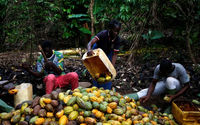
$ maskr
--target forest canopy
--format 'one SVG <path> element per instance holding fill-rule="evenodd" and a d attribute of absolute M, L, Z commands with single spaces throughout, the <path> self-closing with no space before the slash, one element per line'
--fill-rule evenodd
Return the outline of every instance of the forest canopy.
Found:
<path fill-rule="evenodd" d="M 178 52 L 184 50 L 193 63 L 196 63 L 196 58 L 199 52 L 199 48 L 200 22 L 200 1 L 198 0 L 136 0 L 68 0 L 61 0 L 57 1 L 49 0 L 0 0 L 0 5 L 1 9 L 0 14 L 0 31 L 1 35 L 0 39 L 1 49 L 0 47 L 1 52 L 7 51 L 15 49 L 22 50 L 25 48 L 35 48 L 39 40 L 46 39 L 50 39 L 57 43 L 55 47 L 62 49 L 80 47 L 84 48 L 93 35 L 105 28 L 109 20 L 116 19 L 122 23 L 122 28 L 120 35 L 123 39 L 122 41 L 123 49 L 130 50 L 147 47 L 153 48 L 172 47 Z"/>

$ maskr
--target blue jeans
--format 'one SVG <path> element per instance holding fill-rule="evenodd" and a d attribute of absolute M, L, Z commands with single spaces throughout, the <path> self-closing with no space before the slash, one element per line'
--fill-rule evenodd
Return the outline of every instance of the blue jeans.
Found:
<path fill-rule="evenodd" d="M 111 90 L 112 84 L 112 82 L 102 83 L 100 84 L 96 82 L 98 81 L 93 80 L 93 85 L 99 88 L 104 87 L 102 88 Z M 112 61 L 113 52 L 112 51 L 108 54 L 106 54 L 110 61 Z M 98 47 L 96 43 L 95 43 L 92 48 L 93 49 L 97 49 Z"/>

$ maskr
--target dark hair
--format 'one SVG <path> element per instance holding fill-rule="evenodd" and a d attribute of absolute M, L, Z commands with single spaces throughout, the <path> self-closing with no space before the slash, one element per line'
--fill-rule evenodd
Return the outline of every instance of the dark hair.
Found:
<path fill-rule="evenodd" d="M 108 28 L 111 29 L 112 29 L 118 26 L 121 27 L 121 23 L 118 21 L 114 19 L 110 21 L 108 25 Z"/>
<path fill-rule="evenodd" d="M 160 66 L 160 71 L 163 72 L 170 70 L 172 67 L 172 62 L 171 61 L 167 59 L 163 59 L 162 61 L 161 59 Z"/>
<path fill-rule="evenodd" d="M 51 41 L 47 40 L 44 40 L 40 42 L 41 44 L 42 49 L 47 48 L 51 48 L 52 46 Z"/>

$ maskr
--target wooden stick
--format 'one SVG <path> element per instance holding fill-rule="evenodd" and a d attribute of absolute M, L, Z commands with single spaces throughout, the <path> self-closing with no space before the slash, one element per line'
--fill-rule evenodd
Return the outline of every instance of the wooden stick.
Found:
<path fill-rule="evenodd" d="M 45 62 L 48 62 L 48 60 L 41 46 L 42 45 L 38 45 L 38 47 L 43 56 Z"/>
<path fill-rule="evenodd" d="M 11 80 L 8 80 L 0 81 L 0 88 L 9 83 L 17 80 L 16 77 L 16 76 L 15 74 Z"/>

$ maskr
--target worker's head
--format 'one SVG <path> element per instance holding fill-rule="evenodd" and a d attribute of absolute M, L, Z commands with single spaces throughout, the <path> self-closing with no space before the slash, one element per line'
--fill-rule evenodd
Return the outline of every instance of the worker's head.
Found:
<path fill-rule="evenodd" d="M 119 33 L 121 28 L 121 23 L 116 20 L 111 20 L 113 21 L 110 21 L 108 25 L 109 31 L 111 38 L 115 38 Z"/>
<path fill-rule="evenodd" d="M 161 59 L 160 65 L 160 69 L 159 69 L 162 76 L 165 76 L 169 74 L 174 70 L 174 66 L 173 66 L 171 61 L 167 59 L 163 59 L 162 61 Z"/>
<path fill-rule="evenodd" d="M 45 40 L 41 42 L 41 46 L 43 50 L 46 55 L 47 58 L 51 57 L 52 55 L 53 54 L 51 41 Z"/>

